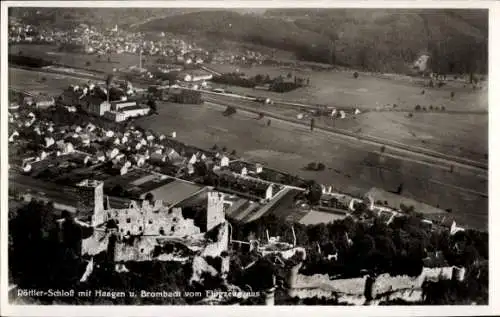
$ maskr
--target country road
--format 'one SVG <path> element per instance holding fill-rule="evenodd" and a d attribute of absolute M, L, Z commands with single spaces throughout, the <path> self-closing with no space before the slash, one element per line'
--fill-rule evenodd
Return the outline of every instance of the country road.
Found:
<path fill-rule="evenodd" d="M 473 162 L 476 164 L 466 164 L 472 160 L 463 160 L 435 152 L 431 151 L 433 155 L 416 150 L 412 150 L 411 147 L 402 145 L 396 146 L 390 142 L 385 142 L 364 138 L 360 136 L 354 136 L 354 134 L 349 134 L 337 132 L 335 130 L 316 126 L 315 130 L 339 137 L 345 138 L 357 142 L 386 147 L 386 151 L 391 150 L 400 155 L 403 154 L 400 158 L 405 158 L 404 154 L 413 156 L 421 159 L 426 159 L 425 163 L 428 164 L 432 161 L 434 165 L 449 169 L 451 165 L 471 170 L 483 175 L 487 175 L 487 166 L 485 166 L 479 162 Z M 299 120 L 295 120 L 260 109 L 254 108 L 234 102 L 225 101 L 211 97 L 206 97 L 208 104 L 223 106 L 232 106 L 241 110 L 253 113 L 258 113 L 262 112 L 267 116 L 279 121 L 286 122 L 292 125 L 299 126 L 309 126 L 308 122 L 302 122 Z"/>

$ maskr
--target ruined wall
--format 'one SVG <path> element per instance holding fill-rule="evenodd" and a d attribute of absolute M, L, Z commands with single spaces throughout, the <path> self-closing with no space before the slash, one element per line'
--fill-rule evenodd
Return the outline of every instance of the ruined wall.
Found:
<path fill-rule="evenodd" d="M 197 256 L 193 258 L 192 269 L 192 275 L 189 281 L 190 284 L 201 281 L 201 277 L 204 272 L 208 273 L 212 276 L 216 276 L 217 274 L 217 270 L 207 263 L 205 259 L 201 256 Z"/>
<path fill-rule="evenodd" d="M 372 289 L 372 295 L 374 298 L 383 294 L 405 290 L 415 290 L 420 289 L 425 281 L 429 281 L 436 282 L 440 280 L 451 280 L 453 277 L 453 267 L 430 268 L 424 267 L 421 274 L 417 277 L 411 277 L 406 275 L 400 276 L 391 276 L 388 274 L 379 275 L 374 282 Z"/>
<path fill-rule="evenodd" d="M 143 236 L 132 239 L 130 243 L 126 241 L 117 242 L 115 248 L 114 262 L 135 261 L 148 261 L 152 260 L 152 254 L 154 249 L 157 244 L 155 237 L 146 237 Z"/>
<path fill-rule="evenodd" d="M 150 205 L 147 201 L 141 206 L 132 201 L 130 208 L 109 210 L 107 215 L 117 222 L 120 237 L 128 235 L 150 235 L 181 236 L 199 234 L 201 230 L 194 225 L 193 219 L 184 219 L 182 215 L 182 210 L 178 208 L 169 209 L 161 204 Z"/>
<path fill-rule="evenodd" d="M 216 257 L 221 255 L 221 253 L 228 250 L 229 238 L 229 226 L 227 222 L 226 223 L 220 227 L 219 234 L 218 233 L 217 241 L 209 243 L 206 246 L 202 252 L 201 255 L 205 257 L 206 256 Z"/>
<path fill-rule="evenodd" d="M 298 272 L 302 264 L 299 263 L 289 271 L 288 279 L 289 295 L 293 297 L 306 298 L 329 296 L 339 296 L 339 302 L 345 302 L 357 304 L 363 304 L 366 299 L 365 295 L 374 299 L 369 302 L 374 305 L 386 300 L 403 299 L 407 301 L 417 302 L 422 300 L 422 286 L 425 281 L 429 281 L 436 282 L 440 280 L 449 280 L 453 279 L 462 280 L 465 270 L 454 267 L 430 268 L 423 268 L 422 274 L 416 277 L 411 277 L 406 275 L 400 276 L 391 276 L 388 274 L 382 274 L 377 276 L 368 292 L 369 296 L 364 293 L 368 281 L 367 277 L 360 278 L 342 279 L 330 280 L 328 275 L 317 274 L 310 276 L 299 274 Z"/>
<path fill-rule="evenodd" d="M 82 240 L 82 245 L 81 251 L 82 255 L 88 255 L 92 256 L 108 250 L 109 238 L 110 233 L 102 231 L 94 230 L 93 235 L 87 238 Z"/>

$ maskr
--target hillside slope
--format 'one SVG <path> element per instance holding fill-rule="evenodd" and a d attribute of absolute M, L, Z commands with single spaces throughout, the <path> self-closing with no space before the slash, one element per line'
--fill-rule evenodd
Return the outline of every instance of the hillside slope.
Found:
<path fill-rule="evenodd" d="M 444 72 L 463 72 L 474 71 L 485 73 L 487 69 L 488 12 L 484 10 L 406 10 L 330 9 L 307 10 L 268 10 L 263 16 L 253 15 L 242 15 L 236 12 L 220 11 L 194 12 L 151 21 L 141 26 L 141 31 L 165 31 L 249 42 L 295 52 L 299 59 L 344 65 L 368 70 L 406 72 L 411 64 L 422 52 L 431 53 L 433 70 Z"/>
<path fill-rule="evenodd" d="M 274 9 L 270 10 L 254 9 L 154 8 L 9 8 L 9 16 L 14 16 L 34 25 L 47 24 L 63 28 L 72 27 L 81 23 L 108 27 L 117 25 L 139 31 L 165 31 L 173 33 L 190 35 L 195 39 L 208 38 L 214 40 L 214 44 L 226 40 L 255 44 L 286 51 L 293 52 L 298 59 L 340 65 L 367 70 L 386 72 L 408 72 L 413 61 L 423 52 L 431 54 L 431 70 L 446 73 L 487 72 L 488 62 L 488 10 L 442 9 L 390 9 Z"/>

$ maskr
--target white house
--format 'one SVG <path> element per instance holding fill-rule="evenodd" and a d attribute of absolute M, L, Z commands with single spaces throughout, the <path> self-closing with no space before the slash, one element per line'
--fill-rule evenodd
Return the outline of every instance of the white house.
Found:
<path fill-rule="evenodd" d="M 125 165 L 123 165 L 120 169 L 120 175 L 124 175 L 128 173 L 128 167 Z"/>
<path fill-rule="evenodd" d="M 106 154 L 106 155 L 108 158 L 109 159 L 113 159 L 121 152 L 116 148 L 111 149 L 113 150 L 109 150 Z"/>
<path fill-rule="evenodd" d="M 45 142 L 45 147 L 47 148 L 53 145 L 54 143 L 55 145 L 55 140 L 51 137 L 46 137 L 44 138 Z"/>
<path fill-rule="evenodd" d="M 464 231 L 464 228 L 458 227 L 455 221 L 453 221 L 453 222 L 450 229 L 450 235 L 454 235 L 459 232 Z"/>
<path fill-rule="evenodd" d="M 91 132 L 95 130 L 96 128 L 96 126 L 91 123 L 88 123 L 86 127 L 86 131 L 89 132 Z"/>
<path fill-rule="evenodd" d="M 188 164 L 195 164 L 197 162 L 197 158 L 195 154 L 193 154 L 190 159 L 189 158 Z"/>
<path fill-rule="evenodd" d="M 9 137 L 9 142 L 13 142 L 15 137 L 18 137 L 19 135 L 18 131 L 16 129 Z"/>
<path fill-rule="evenodd" d="M 243 167 L 241 170 L 240 174 L 243 176 L 246 176 L 248 173 L 248 171 L 246 167 Z"/>
<path fill-rule="evenodd" d="M 90 139 L 88 135 L 82 135 L 81 137 L 81 141 L 84 146 L 89 146 L 90 144 Z"/>
<path fill-rule="evenodd" d="M 182 159 L 182 156 L 173 149 L 169 149 L 171 150 L 168 150 L 167 156 L 170 161 L 178 161 L 176 160 Z"/>
<path fill-rule="evenodd" d="M 220 159 L 220 166 L 222 167 L 229 166 L 229 158 L 225 155 L 223 155 Z"/>
<path fill-rule="evenodd" d="M 265 199 L 269 200 L 272 199 L 273 195 L 273 188 L 271 183 L 267 188 L 266 190 Z"/>
<path fill-rule="evenodd" d="M 64 154 L 67 154 L 75 152 L 75 150 L 73 144 L 69 142 L 66 142 L 64 145 L 63 149 L 62 150 Z"/>
<path fill-rule="evenodd" d="M 43 160 L 47 158 L 48 157 L 48 153 L 42 150 L 39 156 L 41 161 L 42 160 Z"/>
<path fill-rule="evenodd" d="M 263 166 L 261 164 L 257 163 L 256 165 L 255 163 L 255 173 L 258 174 L 262 173 L 263 169 Z"/>
<path fill-rule="evenodd" d="M 99 162 L 103 162 L 107 159 L 106 158 L 103 152 L 102 151 L 98 151 L 95 156 L 96 156 L 97 161 Z"/>
<path fill-rule="evenodd" d="M 146 159 L 145 160 L 145 156 L 141 155 L 136 155 L 134 158 L 135 162 L 138 167 L 142 167 L 145 163 Z"/>

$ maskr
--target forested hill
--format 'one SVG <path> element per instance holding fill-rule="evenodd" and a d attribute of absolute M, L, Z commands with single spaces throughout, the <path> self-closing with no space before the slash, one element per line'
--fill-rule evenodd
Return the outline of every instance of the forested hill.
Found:
<path fill-rule="evenodd" d="M 386 72 L 407 72 L 410 66 L 422 52 L 430 54 L 432 70 L 446 73 L 487 72 L 488 40 L 488 10 L 447 9 L 443 10 L 363 9 L 276 9 L 264 11 L 260 9 L 241 9 L 151 8 L 10 8 L 8 16 L 15 16 L 35 25 L 46 24 L 62 27 L 71 27 L 80 23 L 109 27 L 118 24 L 122 29 L 133 25 L 132 29 L 142 31 L 165 31 L 180 34 L 191 34 L 194 39 L 205 37 L 216 39 L 215 43 L 226 40 L 257 44 L 268 47 L 293 52 L 299 59 L 334 64 L 368 70 Z"/>
<path fill-rule="evenodd" d="M 167 31 L 175 33 L 203 35 L 216 38 L 249 42 L 294 52 L 299 59 L 330 63 L 375 71 L 392 72 L 407 72 L 409 66 L 422 52 L 430 53 L 434 70 L 449 73 L 476 71 L 476 72 L 487 73 L 488 21 L 488 12 L 484 10 L 416 10 L 344 9 L 284 10 L 269 10 L 263 15 L 252 15 L 229 11 L 208 11 L 187 13 L 154 20 L 140 26 L 141 31 Z"/>

